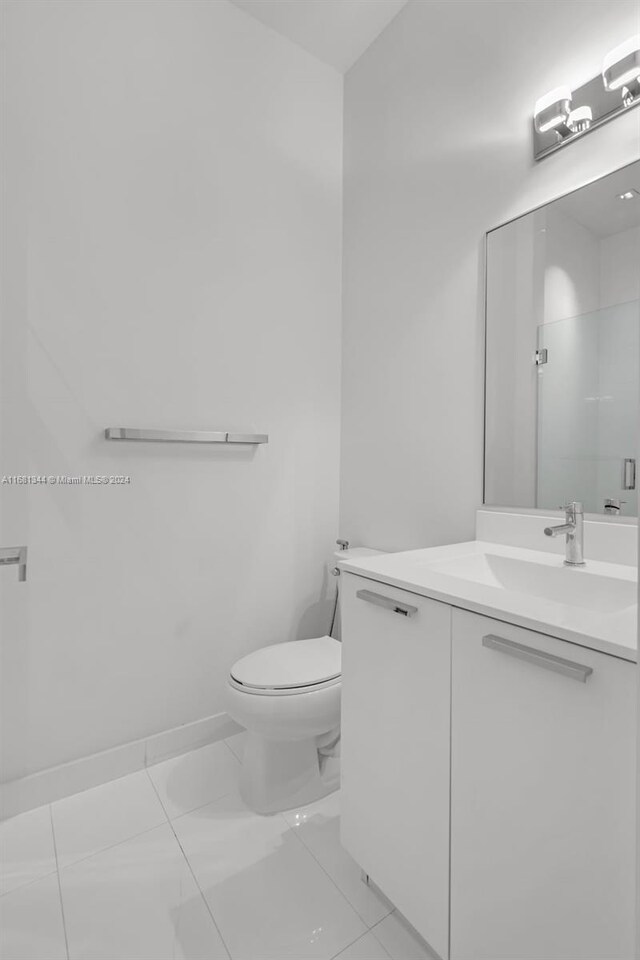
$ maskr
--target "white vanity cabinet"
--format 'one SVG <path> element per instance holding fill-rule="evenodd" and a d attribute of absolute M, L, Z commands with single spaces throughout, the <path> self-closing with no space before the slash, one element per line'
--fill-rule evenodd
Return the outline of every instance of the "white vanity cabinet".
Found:
<path fill-rule="evenodd" d="M 441 956 L 448 957 L 450 714 L 450 606 L 349 573 L 341 577 L 342 631 L 342 843 L 358 863 Z"/>
<path fill-rule="evenodd" d="M 342 839 L 347 850 L 439 955 L 449 960 L 631 960 L 635 955 L 635 794 L 636 670 L 633 662 L 468 611 L 346 571 L 342 579 L 343 637 L 342 718 Z"/>
<path fill-rule="evenodd" d="M 635 849 L 635 664 L 468 612 L 454 608 L 452 638 L 451 909 L 451 960 L 630 960 L 634 955 Z M 575 670 L 553 658 L 573 662 Z"/>

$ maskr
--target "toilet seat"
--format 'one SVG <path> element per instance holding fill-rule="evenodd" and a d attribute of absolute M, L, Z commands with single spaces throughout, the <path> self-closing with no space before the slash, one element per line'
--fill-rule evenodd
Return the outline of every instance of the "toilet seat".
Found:
<path fill-rule="evenodd" d="M 250 654 L 236 662 L 231 670 L 229 682 L 235 689 L 252 694 L 278 696 L 304 693 L 329 687 L 339 683 L 341 679 L 341 644 L 330 636 L 287 642 L 265 647 Z"/>
<path fill-rule="evenodd" d="M 311 803 L 336 789 L 339 784 L 339 761 L 322 751 L 333 748 L 340 735 L 341 677 L 341 643 L 327 636 L 278 644 L 255 651 L 233 665 L 224 689 L 228 715 L 246 730 L 240 781 L 240 792 L 247 806 L 260 813 L 269 814 Z"/>

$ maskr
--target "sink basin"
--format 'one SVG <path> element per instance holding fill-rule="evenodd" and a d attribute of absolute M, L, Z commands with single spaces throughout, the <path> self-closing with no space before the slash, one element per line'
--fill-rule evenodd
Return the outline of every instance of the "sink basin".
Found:
<path fill-rule="evenodd" d="M 586 567 L 565 567 L 560 544 L 555 552 L 481 540 L 464 542 L 351 560 L 344 563 L 344 571 L 446 603 L 455 607 L 607 653 L 628 661 L 637 659 L 638 567 L 634 564 L 605 561 L 587 556 Z M 540 530 L 539 541 L 545 540 Z"/>
<path fill-rule="evenodd" d="M 637 601 L 637 584 L 632 580 L 589 573 L 588 567 L 567 567 L 560 560 L 549 563 L 535 562 L 487 552 L 463 555 L 430 563 L 429 567 L 433 572 L 527 596 L 608 614 L 617 613 L 635 605 Z"/>

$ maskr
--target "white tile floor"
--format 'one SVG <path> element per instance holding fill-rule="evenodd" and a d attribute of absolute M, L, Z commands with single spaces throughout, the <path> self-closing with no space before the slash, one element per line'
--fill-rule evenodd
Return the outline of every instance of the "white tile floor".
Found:
<path fill-rule="evenodd" d="M 239 735 L 0 823 L 0 959 L 5 960 L 252 960 L 429 960 L 432 956 L 402 919 L 374 889 L 361 883 L 359 869 L 339 843 L 339 794 L 283 815 L 257 817 L 239 799 L 237 784 L 243 737 Z"/>

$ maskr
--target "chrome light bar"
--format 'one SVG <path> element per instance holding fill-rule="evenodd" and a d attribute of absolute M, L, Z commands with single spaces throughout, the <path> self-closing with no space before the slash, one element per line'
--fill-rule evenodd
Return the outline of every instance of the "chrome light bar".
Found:
<path fill-rule="evenodd" d="M 640 104 L 640 34 L 628 39 L 605 56 L 601 73 L 573 90 L 568 86 L 557 87 L 538 99 L 534 108 L 533 127 L 534 159 L 539 160 L 583 135 L 612 120 Z"/>

